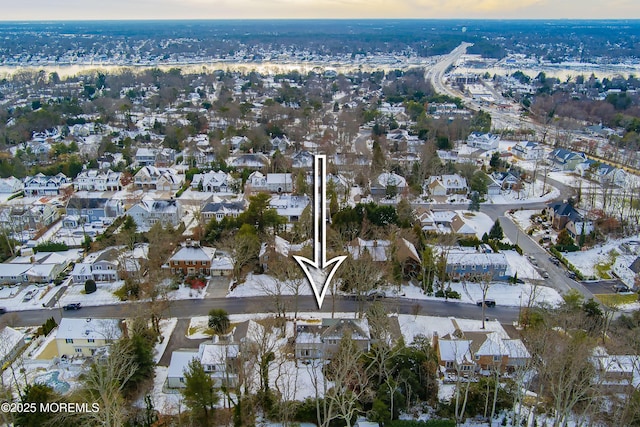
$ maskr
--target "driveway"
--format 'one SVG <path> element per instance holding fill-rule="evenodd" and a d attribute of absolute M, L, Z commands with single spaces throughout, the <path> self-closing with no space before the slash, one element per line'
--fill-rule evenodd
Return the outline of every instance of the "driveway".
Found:
<path fill-rule="evenodd" d="M 173 351 L 181 349 L 198 349 L 199 344 L 211 340 L 207 338 L 203 339 L 188 339 L 186 336 L 190 321 L 188 318 L 179 319 L 174 329 L 164 353 L 157 365 L 165 366 L 169 366 L 169 365 Z"/>

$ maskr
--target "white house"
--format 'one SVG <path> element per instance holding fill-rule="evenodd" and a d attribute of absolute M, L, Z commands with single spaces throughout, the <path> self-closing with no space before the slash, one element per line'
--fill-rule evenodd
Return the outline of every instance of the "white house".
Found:
<path fill-rule="evenodd" d="M 61 189 L 64 185 L 69 183 L 69 179 L 64 174 L 60 173 L 54 176 L 46 176 L 39 172 L 37 175 L 25 178 L 24 185 L 25 194 L 29 196 L 45 196 L 58 195 Z"/>
<path fill-rule="evenodd" d="M 433 196 L 444 196 L 454 194 L 465 194 L 468 190 L 466 179 L 458 174 L 451 175 L 431 176 L 428 181 L 427 188 L 428 193 Z"/>
<path fill-rule="evenodd" d="M 165 225 L 171 224 L 174 228 L 178 226 L 182 218 L 182 210 L 180 204 L 174 199 L 168 200 L 144 200 L 130 208 L 127 214 L 133 218 L 140 230 L 147 230 L 152 227 L 155 223 L 159 222 Z"/>
<path fill-rule="evenodd" d="M 287 218 L 288 222 L 295 222 L 299 220 L 304 210 L 310 202 L 309 197 L 305 195 L 303 196 L 281 195 L 272 197 L 269 203 L 271 208 L 275 208 L 278 214 Z"/>
<path fill-rule="evenodd" d="M 545 155 L 544 149 L 542 145 L 538 143 L 529 141 L 521 141 L 516 144 L 512 149 L 512 154 L 520 159 L 527 160 L 539 160 L 544 159 Z"/>
<path fill-rule="evenodd" d="M 193 189 L 201 188 L 203 192 L 220 193 L 232 193 L 236 187 L 236 180 L 228 173 L 220 171 L 210 171 L 203 174 L 194 174 L 191 185 Z"/>
<path fill-rule="evenodd" d="M 177 174 L 177 171 L 171 168 L 161 168 L 153 166 L 145 166 L 139 170 L 134 177 L 135 187 L 143 189 L 156 189 L 162 191 L 176 191 L 180 189 L 184 182 L 184 175 Z"/>
<path fill-rule="evenodd" d="M 484 150 L 494 150 L 498 148 L 500 139 L 500 136 L 489 133 L 472 132 L 467 139 L 467 145 L 476 148 Z"/>
<path fill-rule="evenodd" d="M 5 178 L 0 179 L 0 193 L 15 193 L 24 190 L 24 185 L 22 181 L 12 176 L 11 177 Z"/>
<path fill-rule="evenodd" d="M 77 191 L 118 191 L 122 190 L 121 179 L 122 173 L 109 170 L 103 172 L 95 169 L 83 170 L 75 179 L 73 183 L 74 187 Z"/>
<path fill-rule="evenodd" d="M 282 193 L 290 193 L 293 189 L 293 179 L 291 173 L 270 173 L 265 176 L 260 171 L 255 171 L 248 177 L 246 185 L 249 191 L 259 192 Z"/>

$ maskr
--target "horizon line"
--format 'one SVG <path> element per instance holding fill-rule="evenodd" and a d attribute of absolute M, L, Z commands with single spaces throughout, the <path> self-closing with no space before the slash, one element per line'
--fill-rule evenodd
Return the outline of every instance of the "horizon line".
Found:
<path fill-rule="evenodd" d="M 235 18 L 229 17 L 227 18 L 112 18 L 114 19 L 94 18 L 58 19 L 4 19 L 0 18 L 0 23 L 58 23 L 81 22 L 179 22 L 236 21 L 520 21 L 524 22 L 547 21 L 589 21 L 593 22 L 616 21 L 640 21 L 640 18 L 630 18 L 612 17 L 604 18 L 600 17 L 596 18 L 519 18 L 489 17 L 485 18 L 475 17 L 450 17 L 428 18 L 402 17 L 389 18 L 385 17 L 326 17 L 320 18 L 308 17 L 286 18 Z"/>

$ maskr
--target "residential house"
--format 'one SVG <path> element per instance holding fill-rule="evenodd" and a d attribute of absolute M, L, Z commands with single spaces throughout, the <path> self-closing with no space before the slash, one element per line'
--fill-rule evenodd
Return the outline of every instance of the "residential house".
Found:
<path fill-rule="evenodd" d="M 291 173 L 270 173 L 265 176 L 260 171 L 256 171 L 250 174 L 246 182 L 245 189 L 248 192 L 255 192 L 284 193 L 290 193 L 293 189 L 293 178 Z"/>
<path fill-rule="evenodd" d="M 495 172 L 491 174 L 491 178 L 498 184 L 499 184 L 502 190 L 512 190 L 520 188 L 522 185 L 522 180 L 519 173 L 512 171 L 507 171 L 505 172 Z"/>
<path fill-rule="evenodd" d="M 197 242 L 187 241 L 169 258 L 168 263 L 163 267 L 170 269 L 172 274 L 179 274 L 183 276 L 203 275 L 207 276 L 211 274 L 211 266 L 215 256 L 216 249 L 211 247 L 201 247 Z"/>
<path fill-rule="evenodd" d="M 640 284 L 640 257 L 636 255 L 618 255 L 615 259 L 612 269 L 614 274 L 627 286 L 631 289 L 636 289 L 639 282 Z"/>
<path fill-rule="evenodd" d="M 494 150 L 498 148 L 500 140 L 500 136 L 489 133 L 472 132 L 467 139 L 467 145 L 476 148 L 483 150 Z"/>
<path fill-rule="evenodd" d="M 347 252 L 351 255 L 353 259 L 359 259 L 367 254 L 371 257 L 372 261 L 377 262 L 385 262 L 389 260 L 391 249 L 391 242 L 387 240 L 365 240 L 359 237 L 358 237 L 347 244 Z"/>
<path fill-rule="evenodd" d="M 221 200 L 219 201 L 209 202 L 203 206 L 200 212 L 202 224 L 208 224 L 214 217 L 217 221 L 221 221 L 224 217 L 237 218 L 240 214 L 244 212 L 246 208 L 246 204 L 244 200 L 230 201 Z"/>
<path fill-rule="evenodd" d="M 27 272 L 31 269 L 31 265 L 26 264 L 22 264 L 2 263 L 0 266 L 0 284 L 4 285 L 11 284 L 24 283 L 28 281 L 28 277 Z"/>
<path fill-rule="evenodd" d="M 640 384 L 640 356 L 636 355 L 611 355 L 602 347 L 597 346 L 591 359 L 596 371 L 596 382 L 614 392 L 623 392 L 637 388 Z"/>
<path fill-rule="evenodd" d="M 176 191 L 180 189 L 184 182 L 184 175 L 179 175 L 176 170 L 169 168 L 161 168 L 153 166 L 144 166 L 138 171 L 134 177 L 134 183 L 136 188 L 147 189 L 156 189 L 162 191 Z"/>
<path fill-rule="evenodd" d="M 241 362 L 240 356 L 245 346 L 250 345 L 250 341 L 247 337 L 247 333 L 250 327 L 256 327 L 256 323 L 252 321 L 245 321 L 235 326 L 231 333 L 221 336 L 214 336 L 210 342 L 201 343 L 197 350 L 185 350 L 173 351 L 167 374 L 167 387 L 175 389 L 185 387 L 185 379 L 184 374 L 192 360 L 198 360 L 202 365 L 204 370 L 214 381 L 216 387 L 225 386 L 234 388 L 239 386 Z"/>
<path fill-rule="evenodd" d="M 93 253 L 88 256 L 81 262 L 75 264 L 71 276 L 74 284 L 82 284 L 90 279 L 96 282 L 113 282 L 120 279 L 120 274 L 119 270 L 121 269 L 120 258 L 121 248 L 109 248 L 98 252 Z"/>
<path fill-rule="evenodd" d="M 191 189 L 198 189 L 201 191 L 213 193 L 232 193 L 237 190 L 237 184 L 235 179 L 228 173 L 220 171 L 210 171 L 203 174 L 194 174 L 191 184 Z"/>
<path fill-rule="evenodd" d="M 73 184 L 76 191 L 118 191 L 122 190 L 122 186 L 121 181 L 122 173 L 109 170 L 103 172 L 95 169 L 91 169 L 89 170 L 84 170 L 74 179 Z"/>
<path fill-rule="evenodd" d="M 30 267 L 26 272 L 27 281 L 31 283 L 49 283 L 55 280 L 69 265 L 71 261 L 69 255 L 53 252 L 40 252 L 33 255 L 17 257 L 11 260 L 11 264 L 20 264 Z M 5 264 L 1 264 L 2 268 L 4 268 Z"/>
<path fill-rule="evenodd" d="M 167 372 L 167 387 L 173 389 L 182 388 L 186 388 L 185 373 L 188 369 L 190 363 L 194 360 L 199 360 L 199 352 L 195 350 L 174 350 L 171 355 L 171 358 Z"/>
<path fill-rule="evenodd" d="M 264 272 L 269 271 L 269 265 L 277 265 L 284 259 L 289 258 L 291 254 L 299 254 L 304 248 L 305 244 L 292 244 L 280 236 L 276 235 L 273 239 L 262 243 L 259 254 L 259 264 Z"/>
<path fill-rule="evenodd" d="M 284 153 L 292 144 L 290 140 L 285 136 L 280 137 L 276 136 L 276 137 L 272 138 L 270 142 L 271 144 L 271 149 L 274 151 L 278 150 L 282 153 Z"/>
<path fill-rule="evenodd" d="M 296 153 L 292 156 L 292 167 L 295 169 L 309 169 L 313 168 L 314 162 L 314 155 L 309 152 L 305 150 L 301 150 Z"/>
<path fill-rule="evenodd" d="M 445 196 L 453 194 L 466 194 L 468 191 L 467 183 L 465 178 L 457 174 L 451 175 L 443 175 L 430 177 L 427 184 L 427 192 L 432 196 Z"/>
<path fill-rule="evenodd" d="M 586 159 L 585 161 L 577 165 L 575 169 L 581 176 L 597 181 L 602 185 L 609 185 L 624 186 L 628 178 L 627 174 L 623 169 L 617 168 L 608 164 L 600 162 L 590 159 Z"/>
<path fill-rule="evenodd" d="M 209 343 L 200 343 L 198 351 L 198 356 L 205 372 L 209 374 L 214 381 L 216 387 L 224 386 L 233 388 L 239 386 L 240 360 L 240 352 L 241 348 L 240 343 L 233 340 L 233 333 L 221 339 L 217 336 L 213 337 L 213 342 Z"/>
<path fill-rule="evenodd" d="M 378 176 L 377 180 L 371 185 L 371 193 L 373 197 L 393 196 L 404 193 L 408 187 L 406 179 L 399 175 L 392 172 L 384 172 Z"/>
<path fill-rule="evenodd" d="M 456 213 L 452 219 L 450 224 L 450 228 L 451 232 L 463 236 L 468 236 L 466 237 L 476 236 L 476 230 L 464 221 L 464 220 L 460 215 Z"/>
<path fill-rule="evenodd" d="M 0 346 L 0 366 L 4 366 L 6 362 L 12 361 L 26 344 L 24 340 L 25 338 L 25 334 L 14 329 L 8 326 L 4 326 L 0 332 L 0 342 L 2 343 Z"/>
<path fill-rule="evenodd" d="M 115 319 L 73 318 L 63 317 L 60 322 L 55 337 L 58 356 L 77 357 L 89 357 L 94 355 L 98 349 L 102 348 L 121 338 L 122 334 L 120 327 L 120 321 Z"/>
<path fill-rule="evenodd" d="M 138 166 L 154 166 L 156 157 L 156 150 L 151 148 L 142 147 L 137 149 L 135 156 L 135 161 Z"/>
<path fill-rule="evenodd" d="M 64 174 L 60 173 L 54 176 L 45 176 L 43 173 L 39 173 L 34 176 L 26 177 L 24 181 L 24 190 L 26 195 L 31 196 L 52 196 L 59 195 L 62 188 L 69 183 L 69 179 Z"/>
<path fill-rule="evenodd" d="M 461 339 L 455 336 L 449 335 L 444 335 L 441 339 L 434 333 L 433 339 L 435 348 L 438 358 L 439 365 L 446 371 L 467 376 L 475 371 L 475 365 L 471 349 L 471 345 L 472 341 L 467 339 Z"/>
<path fill-rule="evenodd" d="M 305 360 L 325 358 L 330 358 L 337 350 L 341 339 L 346 336 L 351 338 L 356 346 L 365 351 L 369 351 L 371 342 L 368 321 L 365 319 L 335 319 L 323 318 L 321 324 L 301 321 L 296 324 L 295 335 L 293 339 L 295 357 L 301 360 Z"/>
<path fill-rule="evenodd" d="M 524 160 L 540 160 L 544 159 L 545 154 L 544 147 L 540 144 L 536 142 L 528 141 L 520 141 L 511 150 L 513 155 L 518 158 Z"/>
<path fill-rule="evenodd" d="M 590 234 L 594 229 L 592 221 L 586 219 L 571 205 L 567 203 L 555 203 L 548 206 L 544 211 L 545 214 L 550 220 L 552 227 L 557 230 L 561 230 L 566 229 L 574 239 L 584 233 L 586 235 Z"/>
<path fill-rule="evenodd" d="M 106 222 L 111 222 L 116 218 L 124 214 L 124 206 L 122 200 L 113 199 L 101 197 L 95 197 L 89 193 L 76 193 L 68 201 L 66 210 L 67 217 L 78 218 L 78 223 Z M 73 225 L 69 220 L 66 225 Z M 75 224 L 76 227 L 80 224 Z"/>
<path fill-rule="evenodd" d="M 305 195 L 301 196 L 286 195 L 283 194 L 275 196 L 270 199 L 269 206 L 277 211 L 278 215 L 284 216 L 287 220 L 288 223 L 297 222 L 301 216 L 305 208 L 309 205 L 310 201 L 309 197 Z"/>
<path fill-rule="evenodd" d="M 446 274 L 453 280 L 463 280 L 467 281 L 486 280 L 506 280 L 508 264 L 504 253 L 483 253 L 472 250 L 465 250 L 461 248 L 450 250 L 446 256 Z"/>
<path fill-rule="evenodd" d="M 24 183 L 20 180 L 12 176 L 0 179 L 0 193 L 4 194 L 9 193 L 9 194 L 18 192 L 23 191 L 24 187 Z"/>
<path fill-rule="evenodd" d="M 582 153 L 578 153 L 564 149 L 565 148 L 559 148 L 552 151 L 547 157 L 552 163 L 555 167 L 561 170 L 568 171 L 574 171 L 578 164 L 582 163 L 586 160 L 586 156 Z"/>
<path fill-rule="evenodd" d="M 463 331 L 458 329 L 452 334 L 448 334 L 440 338 L 435 333 L 433 339 L 440 366 L 447 372 L 468 376 L 471 372 L 478 372 L 485 375 L 489 375 L 493 372 L 506 373 L 512 372 L 517 369 L 525 367 L 531 357 L 528 351 L 520 339 L 512 339 L 501 333 L 489 331 Z"/>
<path fill-rule="evenodd" d="M 182 210 L 180 204 L 174 199 L 168 200 L 143 200 L 132 207 L 127 211 L 127 215 L 131 216 L 140 230 L 147 230 L 160 221 L 164 226 L 169 225 L 177 227 L 182 219 Z"/>
<path fill-rule="evenodd" d="M 269 166 L 270 162 L 269 158 L 265 155 L 261 153 L 252 153 L 248 154 L 243 154 L 238 156 L 230 161 L 230 166 L 240 169 L 244 168 L 254 170 L 260 170 Z"/>

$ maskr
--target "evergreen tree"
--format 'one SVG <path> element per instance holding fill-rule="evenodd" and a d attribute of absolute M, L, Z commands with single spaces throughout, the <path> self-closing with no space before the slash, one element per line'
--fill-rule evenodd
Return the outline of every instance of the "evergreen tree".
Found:
<path fill-rule="evenodd" d="M 473 192 L 471 195 L 469 207 L 468 209 L 471 211 L 480 211 L 480 196 L 477 192 Z"/>
<path fill-rule="evenodd" d="M 501 240 L 505 237 L 504 236 L 503 230 L 500 223 L 498 219 L 497 218 L 489 232 L 489 238 L 493 240 Z"/>
<path fill-rule="evenodd" d="M 196 421 L 197 425 L 201 425 L 205 426 L 212 425 L 212 418 L 214 410 L 214 406 L 218 403 L 219 399 L 218 393 L 214 386 L 214 382 L 210 375 L 205 371 L 203 366 L 198 359 L 192 359 L 189 363 L 187 368 L 184 373 L 185 383 L 185 387 L 182 391 L 185 403 L 192 412 L 192 416 Z"/>

